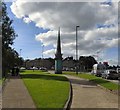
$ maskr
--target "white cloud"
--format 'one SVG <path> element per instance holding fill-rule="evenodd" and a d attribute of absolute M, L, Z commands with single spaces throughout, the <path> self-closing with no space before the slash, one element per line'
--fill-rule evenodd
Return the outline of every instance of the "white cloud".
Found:
<path fill-rule="evenodd" d="M 36 36 L 36 40 L 43 42 L 44 45 L 47 46 L 51 44 L 53 45 L 56 41 L 57 39 L 56 35 L 57 37 L 57 31 L 49 31 L 46 33 L 41 33 L 37 35 Z"/>
<path fill-rule="evenodd" d="M 79 50 L 79 55 L 91 55 L 96 52 L 96 51 L 113 47 L 117 47 L 118 43 L 118 37 L 117 33 L 118 29 L 117 30 L 118 3 L 113 3 L 112 6 L 101 6 L 100 3 L 93 3 L 83 2 L 77 3 L 73 2 L 69 3 L 64 3 L 52 2 L 54 3 L 46 2 L 48 3 L 36 2 L 31 3 L 29 2 L 20 2 L 20 0 L 18 0 L 12 4 L 11 9 L 17 18 L 21 18 L 22 19 L 27 23 L 31 22 L 31 21 L 35 23 L 36 26 L 45 29 L 50 29 L 50 31 L 36 35 L 36 40 L 40 41 L 46 46 L 53 45 L 55 49 L 56 48 L 57 36 L 57 32 L 59 25 L 61 28 L 61 33 L 62 51 L 64 56 L 68 56 L 73 55 L 74 57 L 75 51 L 75 38 L 76 34 L 75 29 L 76 25 L 80 26 L 78 34 L 78 39 L 79 46 L 78 44 Z M 113 24 L 116 26 L 114 27 L 97 29 L 96 26 L 98 24 Z M 47 50 L 44 54 L 49 56 L 49 55 L 53 56 L 54 54 L 54 49 L 50 49 L 52 50 Z"/>
<path fill-rule="evenodd" d="M 115 15 L 118 12 L 113 10 L 114 7 L 116 9 L 117 6 L 115 5 L 107 7 L 101 7 L 100 3 L 87 3 L 83 2 L 79 3 L 56 3 L 58 2 L 48 3 L 35 2 L 31 3 L 25 2 L 20 2 L 20 0 L 17 0 L 17 1 L 13 3 L 11 7 L 12 11 L 16 16 L 16 17 L 21 18 L 25 16 L 26 15 L 34 22 L 36 23 L 36 26 L 46 28 L 51 28 L 56 30 L 56 27 L 62 26 L 65 31 L 74 31 L 74 27 L 79 24 L 82 30 L 93 28 L 95 27 L 96 23 L 105 23 L 106 21 L 111 19 L 112 16 L 112 18 L 115 17 L 110 15 L 113 14 Z"/>
<path fill-rule="evenodd" d="M 24 22 L 26 23 L 30 23 L 32 21 L 30 19 L 26 17 L 27 18 L 23 18 Z"/>
<path fill-rule="evenodd" d="M 91 31 L 79 32 L 78 37 L 78 43 L 79 55 L 93 55 L 93 53 L 99 50 L 102 50 L 113 47 L 117 47 L 118 46 L 118 42 L 117 33 L 115 30 L 110 28 L 111 29 L 104 30 L 106 29 L 99 29 L 101 30 L 95 29 Z M 65 57 L 66 56 L 75 56 L 75 45 L 76 47 L 75 38 L 75 33 L 61 33 L 62 50 L 62 51 Z M 49 31 L 46 33 L 40 34 L 36 36 L 36 40 L 40 40 L 42 42 L 47 46 L 52 45 L 56 48 L 57 38 L 57 31 Z M 108 31 L 108 32 L 110 33 L 108 33 L 106 32 Z M 111 30 L 113 31 L 112 33 Z M 110 32 L 109 31 L 108 30 L 110 30 Z"/>
<path fill-rule="evenodd" d="M 49 56 L 49 57 L 53 57 L 54 59 L 55 53 L 55 49 L 52 49 L 48 50 L 42 53 L 46 56 L 50 55 Z"/>

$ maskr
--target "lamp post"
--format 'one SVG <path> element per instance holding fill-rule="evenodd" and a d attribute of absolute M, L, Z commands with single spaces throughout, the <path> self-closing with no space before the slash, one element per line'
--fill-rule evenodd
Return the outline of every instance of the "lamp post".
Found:
<path fill-rule="evenodd" d="M 20 49 L 20 56 L 21 58 L 21 53 L 22 49 Z"/>
<path fill-rule="evenodd" d="M 78 74 L 78 43 L 77 40 L 78 42 L 77 30 L 80 26 L 76 26 L 76 74 Z"/>

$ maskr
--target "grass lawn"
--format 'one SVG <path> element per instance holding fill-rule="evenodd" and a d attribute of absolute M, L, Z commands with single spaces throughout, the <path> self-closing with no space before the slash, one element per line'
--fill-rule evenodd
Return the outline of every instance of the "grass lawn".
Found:
<path fill-rule="evenodd" d="M 75 72 L 64 72 L 64 74 L 67 74 L 76 76 L 82 78 L 87 79 L 91 81 L 93 81 L 98 84 L 110 90 L 118 90 L 118 85 L 116 84 L 101 78 L 102 77 L 97 77 L 93 75 L 89 74 L 81 73 L 80 72 L 77 76 Z M 119 87 L 120 87 L 120 86 L 119 85 Z"/>
<path fill-rule="evenodd" d="M 69 83 L 66 77 L 54 74 L 48 74 L 47 72 L 35 71 L 33 72 L 32 70 L 28 70 L 23 72 L 22 71 L 21 76 L 27 88 L 35 103 L 37 108 L 63 108 L 68 98 L 69 94 Z"/>

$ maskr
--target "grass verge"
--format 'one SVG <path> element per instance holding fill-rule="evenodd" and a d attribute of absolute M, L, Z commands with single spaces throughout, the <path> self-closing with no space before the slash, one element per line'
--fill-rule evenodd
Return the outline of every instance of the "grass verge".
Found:
<path fill-rule="evenodd" d="M 25 71 L 21 73 L 21 76 L 27 88 L 35 103 L 37 108 L 63 108 L 68 98 L 69 94 L 69 83 L 66 77 L 54 74 L 47 74 L 47 72 L 35 71 L 34 72 L 30 70 L 29 71 Z"/>
<path fill-rule="evenodd" d="M 110 90 L 118 90 L 118 86 L 119 88 L 120 86 L 117 85 L 119 84 L 116 84 L 101 78 L 102 77 L 97 77 L 93 75 L 89 74 L 81 73 L 80 72 L 77 76 L 75 72 L 65 72 L 63 73 L 69 75 L 67 74 L 72 75 L 82 78 L 87 79 L 96 83 Z"/>

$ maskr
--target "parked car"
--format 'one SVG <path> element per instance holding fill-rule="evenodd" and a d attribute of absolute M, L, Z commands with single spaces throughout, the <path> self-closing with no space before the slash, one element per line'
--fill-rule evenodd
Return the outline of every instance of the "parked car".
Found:
<path fill-rule="evenodd" d="M 31 67 L 30 70 L 38 70 L 38 68 L 36 67 Z"/>
<path fill-rule="evenodd" d="M 20 70 L 26 70 L 26 68 L 25 67 L 21 67 Z"/>
<path fill-rule="evenodd" d="M 105 70 L 103 74 L 102 72 L 102 78 L 109 79 L 118 79 L 118 73 L 114 70 Z"/>
<path fill-rule="evenodd" d="M 47 71 L 47 68 L 44 67 L 40 67 L 39 70 L 43 70 Z"/>
<path fill-rule="evenodd" d="M 119 73 L 120 75 L 120 68 L 118 68 L 116 69 L 117 73 Z"/>

